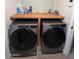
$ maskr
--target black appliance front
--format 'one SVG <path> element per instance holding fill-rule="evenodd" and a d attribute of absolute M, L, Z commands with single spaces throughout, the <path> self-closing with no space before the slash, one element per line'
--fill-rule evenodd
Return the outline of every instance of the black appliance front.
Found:
<path fill-rule="evenodd" d="M 32 56 L 32 55 L 36 55 L 37 33 L 36 32 L 38 31 L 36 29 L 34 29 L 33 28 L 31 29 L 31 28 L 29 28 L 29 26 L 18 26 L 17 29 L 11 32 L 11 29 L 12 27 L 9 29 L 10 34 L 9 34 L 9 48 L 10 48 L 11 56 L 15 56 L 18 57 L 19 56 L 19 57 L 24 57 L 24 56 Z M 35 30 L 36 32 L 32 31 Z M 13 26 L 13 25 L 12 25 Z M 32 29 L 33 29 L 33 30 Z"/>
<path fill-rule="evenodd" d="M 61 46 L 61 45 L 65 40 L 65 33 L 63 29 L 59 27 L 53 27 L 52 29 L 48 29 L 44 34 L 43 32 L 43 42 L 45 45 L 46 46 L 49 48 L 56 48 L 60 46 Z"/>
<path fill-rule="evenodd" d="M 66 36 L 66 24 L 63 24 L 62 22 L 58 21 L 58 22 L 53 21 L 55 22 L 52 21 L 52 23 L 50 20 L 49 24 L 47 20 L 47 22 L 43 21 L 42 24 L 43 27 L 42 32 L 41 46 L 41 50 L 42 54 L 51 54 L 58 53 L 62 52 L 63 49 Z"/>

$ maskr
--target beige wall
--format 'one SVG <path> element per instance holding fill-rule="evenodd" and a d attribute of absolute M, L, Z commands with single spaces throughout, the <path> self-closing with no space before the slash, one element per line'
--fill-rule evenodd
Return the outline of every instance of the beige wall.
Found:
<path fill-rule="evenodd" d="M 32 2 L 33 12 L 49 12 L 47 11 L 51 8 L 52 10 L 54 7 L 54 1 L 56 0 L 32 0 Z"/>
<path fill-rule="evenodd" d="M 72 6 L 72 3 L 69 2 L 69 0 L 57 0 L 56 7 L 56 8 L 60 13 L 62 15 L 65 17 L 64 21 L 68 26 L 70 23 L 70 22 L 72 14 L 73 8 L 68 6 Z"/>

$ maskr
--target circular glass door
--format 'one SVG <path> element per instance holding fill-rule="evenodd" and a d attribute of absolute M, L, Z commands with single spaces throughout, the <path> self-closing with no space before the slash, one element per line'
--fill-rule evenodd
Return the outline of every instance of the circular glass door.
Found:
<path fill-rule="evenodd" d="M 43 38 L 43 42 L 45 45 L 46 46 L 50 48 L 56 48 L 62 45 L 63 42 L 64 44 L 65 38 L 65 33 L 63 29 L 58 27 L 53 27 L 52 29 L 48 29 L 45 33 L 44 31 Z"/>
<path fill-rule="evenodd" d="M 19 29 L 15 31 L 11 34 L 10 41 L 10 45 L 11 43 L 12 47 L 18 51 L 26 51 L 31 49 L 35 46 L 37 39 L 36 34 L 31 30 L 30 29 L 26 30 L 25 28 L 20 28 L 22 29 Z"/>

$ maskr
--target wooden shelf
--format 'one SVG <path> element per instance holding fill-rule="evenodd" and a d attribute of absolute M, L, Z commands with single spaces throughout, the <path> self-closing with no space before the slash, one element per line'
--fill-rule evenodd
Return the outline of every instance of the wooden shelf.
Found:
<path fill-rule="evenodd" d="M 44 13 L 34 13 L 32 14 L 16 14 L 11 16 L 10 19 L 13 21 L 18 18 L 48 18 L 59 19 L 63 20 L 64 18 L 64 16 L 54 14 Z"/>

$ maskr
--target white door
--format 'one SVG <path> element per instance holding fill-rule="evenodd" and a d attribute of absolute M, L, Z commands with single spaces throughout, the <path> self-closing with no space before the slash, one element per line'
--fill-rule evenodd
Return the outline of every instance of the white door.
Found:
<path fill-rule="evenodd" d="M 67 25 L 67 31 L 66 36 L 67 34 L 66 39 L 65 46 L 63 50 L 63 52 L 66 56 L 67 55 L 69 54 L 72 42 L 73 30 L 71 28 L 73 25 L 73 21 L 74 23 L 72 14 L 73 10 L 73 2 L 70 2 L 70 0 L 56 0 L 56 10 L 58 10 L 60 15 L 63 15 L 64 16 L 64 20 L 63 20 Z"/>
<path fill-rule="evenodd" d="M 71 18 L 70 25 L 68 27 L 66 39 L 65 46 L 63 52 L 64 54 L 68 56 L 70 53 L 71 47 L 73 42 L 74 30 L 74 21 L 73 14 Z"/>

